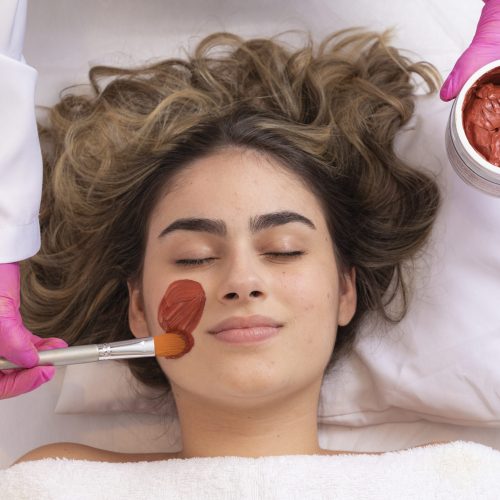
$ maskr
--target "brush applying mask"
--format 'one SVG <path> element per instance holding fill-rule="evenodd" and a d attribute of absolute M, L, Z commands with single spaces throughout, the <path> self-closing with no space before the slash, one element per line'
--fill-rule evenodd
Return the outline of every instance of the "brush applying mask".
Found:
<path fill-rule="evenodd" d="M 109 343 L 75 346 L 59 349 L 40 351 L 38 366 L 45 365 L 67 365 L 109 360 L 126 359 L 148 357 L 162 357 L 173 359 L 181 357 L 190 351 L 195 343 L 192 334 L 202 316 L 206 298 L 203 288 L 198 282 L 190 280 L 179 280 L 172 283 L 167 289 L 159 307 L 158 321 L 166 333 L 158 336 L 134 339 Z M 0 357 L 0 370 L 24 368 Z"/>

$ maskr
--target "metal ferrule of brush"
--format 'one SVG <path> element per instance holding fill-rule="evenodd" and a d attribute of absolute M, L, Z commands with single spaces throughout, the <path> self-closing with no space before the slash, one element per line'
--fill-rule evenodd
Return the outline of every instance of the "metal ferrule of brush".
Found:
<path fill-rule="evenodd" d="M 155 350 L 153 338 L 149 337 L 150 338 L 128 340 L 102 344 L 97 344 L 98 352 L 98 360 L 119 359 L 141 358 L 149 356 L 155 356 Z"/>

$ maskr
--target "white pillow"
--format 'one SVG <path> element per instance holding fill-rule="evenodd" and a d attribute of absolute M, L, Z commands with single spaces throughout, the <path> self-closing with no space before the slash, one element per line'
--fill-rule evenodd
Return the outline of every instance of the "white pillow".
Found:
<path fill-rule="evenodd" d="M 443 192 L 443 205 L 426 250 L 415 261 L 413 295 L 408 314 L 398 325 L 384 327 L 380 322 L 368 321 L 363 325 L 353 354 L 341 362 L 324 380 L 319 408 L 319 422 L 351 426 L 362 426 L 388 422 L 405 422 L 423 419 L 437 422 L 500 428 L 500 318 L 498 301 L 500 286 L 500 200 L 484 194 L 464 184 L 453 171 L 447 160 L 443 136 L 450 106 L 434 98 L 418 98 L 416 117 L 410 129 L 399 135 L 397 143 L 398 153 L 412 165 L 433 167 Z M 60 413 L 107 413 L 119 411 L 156 413 L 159 409 L 147 399 L 139 397 L 126 367 L 116 362 L 104 362 L 94 364 L 67 367 L 56 411 Z M 175 407 L 170 400 L 170 411 L 175 413 Z"/>

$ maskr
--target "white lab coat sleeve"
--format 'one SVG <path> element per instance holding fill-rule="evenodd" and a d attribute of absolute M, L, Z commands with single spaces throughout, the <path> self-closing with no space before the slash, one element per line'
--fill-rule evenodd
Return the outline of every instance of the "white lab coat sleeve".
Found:
<path fill-rule="evenodd" d="M 36 123 L 34 100 L 37 71 L 26 64 L 22 55 L 27 6 L 25 0 L 0 0 L 0 263 L 16 262 L 34 255 L 40 248 L 40 235 L 38 215 L 41 195 L 42 175 L 42 161 Z"/>

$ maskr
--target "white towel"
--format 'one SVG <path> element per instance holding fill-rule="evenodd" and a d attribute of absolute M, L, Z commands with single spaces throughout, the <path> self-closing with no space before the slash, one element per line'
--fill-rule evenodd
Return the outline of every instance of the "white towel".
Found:
<path fill-rule="evenodd" d="M 128 499 L 320 499 L 356 500 L 463 499 L 499 500 L 500 496 L 500 451 L 474 442 L 455 441 L 447 444 L 434 445 L 375 455 L 354 455 L 312 456 L 300 455 L 252 458 L 230 457 L 178 459 L 153 462 L 109 463 L 61 459 L 50 459 L 21 463 L 0 472 L 0 497 L 5 500 Z"/>

